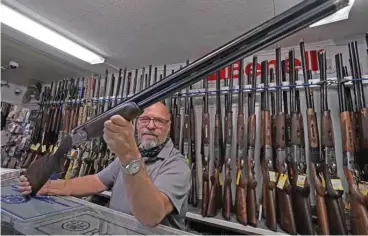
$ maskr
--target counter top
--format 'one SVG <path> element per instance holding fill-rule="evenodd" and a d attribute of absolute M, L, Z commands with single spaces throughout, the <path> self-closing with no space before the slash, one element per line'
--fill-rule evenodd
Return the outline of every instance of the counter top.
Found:
<path fill-rule="evenodd" d="M 159 225 L 153 228 L 145 227 L 132 216 L 73 197 L 60 197 L 52 196 L 30 197 L 26 198 L 18 193 L 15 187 L 17 180 L 14 179 L 10 180 L 1 180 L 1 214 L 2 232 L 6 234 L 24 234 L 28 235 L 33 234 L 53 235 L 56 234 L 60 235 L 65 234 L 71 235 L 76 234 L 97 234 L 101 235 L 106 234 L 113 235 L 140 234 L 144 235 L 149 234 L 158 234 L 162 235 L 169 234 L 190 234 L 190 233 L 162 225 Z"/>

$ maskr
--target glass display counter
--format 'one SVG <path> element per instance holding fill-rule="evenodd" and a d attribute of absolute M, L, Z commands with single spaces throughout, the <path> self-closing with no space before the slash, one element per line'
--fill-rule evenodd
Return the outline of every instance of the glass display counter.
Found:
<path fill-rule="evenodd" d="M 43 235 L 76 235 L 91 235 L 95 234 L 102 235 L 120 235 L 139 234 L 143 235 L 152 234 L 158 234 L 162 235 L 171 234 L 190 234 L 190 233 L 165 226 L 159 225 L 153 228 L 145 227 L 132 216 L 73 197 L 62 197 L 48 196 L 24 197 L 17 191 L 16 187 L 17 179 L 1 180 L 1 221 L 2 225 L 1 230 L 2 234 L 23 234 L 28 235 L 32 234 Z"/>

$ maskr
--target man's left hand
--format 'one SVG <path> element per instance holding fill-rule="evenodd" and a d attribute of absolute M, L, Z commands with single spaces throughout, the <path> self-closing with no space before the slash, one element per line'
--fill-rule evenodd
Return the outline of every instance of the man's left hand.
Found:
<path fill-rule="evenodd" d="M 119 115 L 114 115 L 109 120 L 104 123 L 104 133 L 103 137 L 111 152 L 115 153 L 119 157 L 122 164 L 126 164 L 133 160 L 137 159 L 141 156 L 134 138 L 134 128 L 132 124 L 121 116 Z"/>

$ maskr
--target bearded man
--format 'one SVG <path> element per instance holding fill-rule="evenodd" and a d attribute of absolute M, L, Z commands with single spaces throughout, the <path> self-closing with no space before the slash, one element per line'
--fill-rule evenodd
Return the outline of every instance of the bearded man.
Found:
<path fill-rule="evenodd" d="M 65 180 L 50 180 L 43 186 L 37 194 L 42 195 L 59 195 L 80 197 L 99 193 L 111 189 L 112 193 L 110 199 L 109 208 L 135 216 L 143 225 L 153 227 L 160 223 L 184 230 L 184 220 L 187 209 L 187 198 L 191 183 L 191 171 L 184 157 L 174 146 L 172 141 L 169 137 L 170 127 L 170 114 L 164 104 L 160 102 L 147 107 L 137 121 L 138 140 L 139 146 L 137 146 L 134 136 L 134 128 L 132 124 L 119 115 L 112 116 L 104 125 L 104 139 L 110 151 L 116 154 L 117 158 L 107 167 L 97 174 Z M 25 176 L 20 176 L 19 190 L 24 194 L 31 194 L 31 187 Z"/>

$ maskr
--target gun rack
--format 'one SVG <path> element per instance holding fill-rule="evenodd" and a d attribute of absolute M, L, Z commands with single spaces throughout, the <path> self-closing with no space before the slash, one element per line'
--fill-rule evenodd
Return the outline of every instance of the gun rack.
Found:
<path fill-rule="evenodd" d="M 102 97 L 87 99 L 73 99 L 62 101 L 52 101 L 44 103 L 44 105 L 58 104 L 71 103 L 69 104 L 88 103 L 99 103 L 111 101 L 115 101 L 115 95 L 110 97 Z M 293 86 L 289 85 L 289 81 L 284 81 L 281 86 L 276 86 L 276 82 L 271 82 L 267 88 L 265 87 L 263 83 L 257 84 L 256 92 L 262 92 L 267 89 L 272 92 L 272 91 L 276 91 L 277 88 L 281 88 L 283 90 L 287 90 Z M 198 88 L 196 89 L 190 89 L 189 92 L 179 92 L 171 96 L 173 97 L 203 97 L 206 92 L 204 88 Z M 302 80 L 298 80 L 295 85 L 296 89 L 301 90 L 306 86 L 308 86 L 313 89 L 320 88 L 320 79 L 311 79 L 308 84 L 304 84 Z M 368 75 L 364 75 L 363 78 L 354 79 L 350 76 L 345 77 L 344 81 L 345 87 L 353 87 L 353 81 L 362 81 L 363 85 L 368 84 Z M 207 92 L 209 96 L 216 96 L 216 93 L 225 94 L 231 90 L 226 86 L 222 86 L 220 90 L 216 90 L 214 87 L 208 88 L 208 92 Z M 338 84 L 337 78 L 331 78 L 326 81 L 328 84 L 328 88 L 336 89 Z M 244 85 L 243 92 L 245 93 L 249 93 L 253 90 L 250 84 L 246 84 L 248 85 Z M 134 95 L 130 94 L 127 96 L 118 96 L 116 100 L 119 104 L 122 99 L 126 99 Z M 239 88 L 238 85 L 234 85 L 232 91 L 239 92 Z"/>

